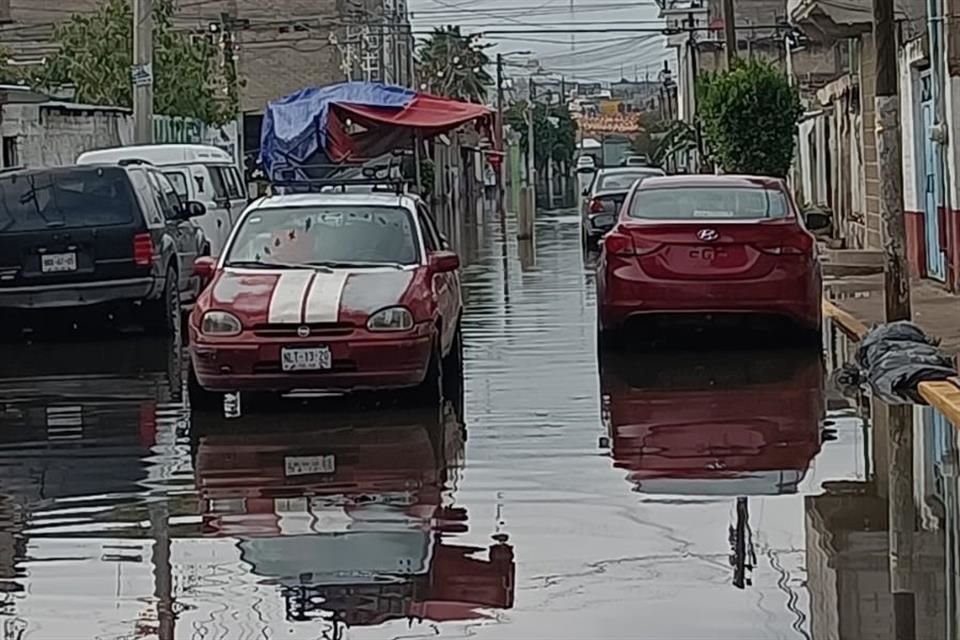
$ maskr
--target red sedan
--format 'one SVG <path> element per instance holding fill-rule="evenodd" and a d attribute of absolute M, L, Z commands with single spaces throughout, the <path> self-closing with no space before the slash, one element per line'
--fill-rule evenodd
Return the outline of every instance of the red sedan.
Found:
<path fill-rule="evenodd" d="M 616 342 L 627 322 L 650 315 L 681 316 L 699 315 L 785 319 L 812 336 L 821 329 L 821 276 L 815 240 L 800 218 L 794 202 L 783 181 L 769 177 L 692 175 L 649 178 L 633 186 L 621 207 L 617 223 L 603 238 L 597 273 L 599 334 L 602 343 Z"/>
<path fill-rule="evenodd" d="M 240 218 L 218 261 L 198 259 L 195 271 L 209 281 L 188 318 L 194 380 L 203 390 L 223 393 L 248 391 L 344 390 L 419 387 L 425 399 L 436 400 L 442 392 L 442 375 L 459 376 L 461 368 L 459 259 L 439 233 L 423 202 L 410 195 L 318 193 L 274 196 L 254 202 Z"/>

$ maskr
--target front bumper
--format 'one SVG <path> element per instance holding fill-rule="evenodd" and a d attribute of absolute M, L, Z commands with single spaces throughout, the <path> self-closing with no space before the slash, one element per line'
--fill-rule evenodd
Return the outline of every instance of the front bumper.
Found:
<path fill-rule="evenodd" d="M 359 336 L 327 338 L 320 336 L 307 339 L 291 338 L 210 340 L 199 337 L 192 327 L 190 352 L 195 375 L 200 386 L 210 391 L 225 392 L 246 390 L 287 392 L 293 390 L 340 391 L 400 388 L 416 386 L 425 380 L 433 346 L 433 335 L 415 331 L 403 336 L 364 334 Z M 328 370 L 284 372 L 279 361 L 282 347 L 308 348 L 321 346 L 330 348 L 333 366 Z"/>
<path fill-rule="evenodd" d="M 156 279 L 152 277 L 142 277 L 119 280 L 0 288 L 0 308 L 25 309 L 40 309 L 80 307 L 119 302 L 137 301 L 149 298 L 158 289 Z"/>

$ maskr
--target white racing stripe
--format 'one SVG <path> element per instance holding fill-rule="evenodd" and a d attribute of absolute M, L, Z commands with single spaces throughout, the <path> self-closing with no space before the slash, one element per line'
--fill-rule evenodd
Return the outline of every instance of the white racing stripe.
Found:
<path fill-rule="evenodd" d="M 318 272 L 307 295 L 304 318 L 304 323 L 338 323 L 342 296 L 347 280 L 350 275 L 349 271 L 338 270 L 331 273 Z"/>
<path fill-rule="evenodd" d="M 272 324 L 301 323 L 303 301 L 314 275 L 314 271 L 284 271 L 280 276 L 274 288 L 269 305 L 268 322 Z"/>

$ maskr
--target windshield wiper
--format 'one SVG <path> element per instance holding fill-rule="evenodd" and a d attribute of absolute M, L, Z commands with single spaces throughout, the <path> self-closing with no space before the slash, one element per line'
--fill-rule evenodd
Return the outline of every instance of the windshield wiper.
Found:
<path fill-rule="evenodd" d="M 311 264 L 331 268 L 391 268 L 401 270 L 405 268 L 402 264 L 394 262 L 376 262 L 354 261 L 322 261 L 309 263 Z"/>
<path fill-rule="evenodd" d="M 248 268 L 259 268 L 268 269 L 272 268 L 291 269 L 305 269 L 330 273 L 331 269 L 325 265 L 313 263 L 301 263 L 279 262 L 273 261 L 269 262 L 254 260 L 239 260 L 237 261 L 229 261 L 225 263 L 225 267 Z"/>

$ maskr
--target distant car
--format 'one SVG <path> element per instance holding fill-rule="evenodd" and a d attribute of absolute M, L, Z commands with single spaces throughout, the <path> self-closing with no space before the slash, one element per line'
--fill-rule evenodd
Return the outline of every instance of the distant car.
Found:
<path fill-rule="evenodd" d="M 595 161 L 593 157 L 589 155 L 583 155 L 578 158 L 576 169 L 578 173 L 587 173 L 595 170 Z"/>
<path fill-rule="evenodd" d="M 642 155 L 633 155 L 625 157 L 621 163 L 622 166 L 629 167 L 646 167 L 650 166 L 650 161 L 648 156 L 640 154 Z"/>
<path fill-rule="evenodd" d="M 459 259 L 438 231 L 428 209 L 418 197 L 410 195 L 359 193 L 311 193 L 268 196 L 253 203 L 242 215 L 219 259 L 198 259 L 195 271 L 208 282 L 189 319 L 194 390 L 220 393 L 258 391 L 282 393 L 301 390 L 346 391 L 361 389 L 412 388 L 423 400 L 436 401 L 442 396 L 443 376 L 460 376 L 461 358 Z"/>
<path fill-rule="evenodd" d="M 619 208 L 630 189 L 636 181 L 653 176 L 663 176 L 664 172 L 657 168 L 640 167 L 636 168 L 608 168 L 599 170 L 583 194 L 581 230 L 582 245 L 588 249 L 594 247 L 601 236 L 613 227 Z"/>
<path fill-rule="evenodd" d="M 0 174 L 0 315 L 26 311 L 71 308 L 102 308 L 124 311 L 130 307 L 151 332 L 169 333 L 179 321 L 181 299 L 192 300 L 200 287 L 191 270 L 195 257 L 209 251 L 209 242 L 193 220 L 205 213 L 201 203 L 181 201 L 168 179 L 160 171 L 145 165 L 87 165 L 13 171 Z"/>
<path fill-rule="evenodd" d="M 624 335 L 624 328 L 635 319 L 652 315 L 668 316 L 715 315 L 761 319 L 785 319 L 812 337 L 820 332 L 822 281 L 815 240 L 798 215 L 796 206 L 783 180 L 761 177 L 722 175 L 652 177 L 633 186 L 624 203 L 615 226 L 603 239 L 597 270 L 599 336 L 603 345 L 617 344 Z"/>

